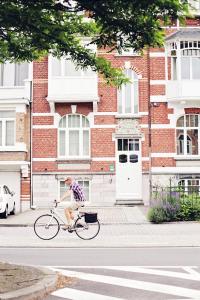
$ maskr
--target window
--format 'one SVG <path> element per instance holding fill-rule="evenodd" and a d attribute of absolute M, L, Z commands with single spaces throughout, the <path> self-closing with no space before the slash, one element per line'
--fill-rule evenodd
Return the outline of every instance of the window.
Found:
<path fill-rule="evenodd" d="M 77 181 L 83 188 L 84 193 L 86 200 L 86 201 L 90 201 L 90 181 L 88 180 L 77 180 Z M 60 198 L 69 188 L 70 187 L 66 185 L 64 181 L 60 181 Z M 64 200 L 69 201 L 73 200 L 73 194 L 70 199 L 70 197 L 69 197 Z"/>
<path fill-rule="evenodd" d="M 3 64 L 0 64 L 0 86 L 6 86 L 4 87 L 15 86 L 24 86 L 24 80 L 28 78 L 28 63 L 7 63 Z"/>
<path fill-rule="evenodd" d="M 84 116 L 82 115 L 74 114 L 72 115 L 67 115 L 63 117 L 60 121 L 59 126 L 59 139 L 58 137 L 59 143 L 59 157 L 80 158 L 89 158 L 90 154 L 90 132 L 89 123 L 88 119 Z"/>
<path fill-rule="evenodd" d="M 177 120 L 176 138 L 177 140 L 177 154 L 180 155 L 199 155 L 200 153 L 199 140 L 199 134 L 200 119 L 199 115 L 188 114 L 181 117 Z"/>
<path fill-rule="evenodd" d="M 15 144 L 15 112 L 13 111 L 0 111 L 0 147 L 7 146 L 14 146 Z"/>
<path fill-rule="evenodd" d="M 122 85 L 121 89 L 118 90 L 118 113 L 121 114 L 125 114 L 138 113 L 139 91 L 138 85 L 138 76 L 133 70 L 129 69 L 128 69 L 126 70 L 125 71 L 125 76 L 129 78 L 131 82 L 126 84 Z"/>
<path fill-rule="evenodd" d="M 200 10 L 200 1 L 198 0 L 189 0 L 189 4 L 191 5 L 191 10 L 195 12 L 196 11 Z"/>
<path fill-rule="evenodd" d="M 184 192 L 188 193 L 186 194 L 191 194 L 195 193 L 196 194 L 200 194 L 200 188 L 199 183 L 200 185 L 200 179 L 194 178 L 196 179 L 188 178 L 186 179 L 181 179 L 179 182 L 179 186 L 181 186 L 183 188 Z"/>
<path fill-rule="evenodd" d="M 139 151 L 139 139 L 118 139 L 118 151 Z"/>
<path fill-rule="evenodd" d="M 55 57 L 51 57 L 52 76 L 55 77 L 94 77 L 96 73 L 89 67 L 86 69 L 81 69 L 81 68 L 76 66 L 71 59 L 67 58 L 69 59 L 61 58 L 59 59 Z"/>

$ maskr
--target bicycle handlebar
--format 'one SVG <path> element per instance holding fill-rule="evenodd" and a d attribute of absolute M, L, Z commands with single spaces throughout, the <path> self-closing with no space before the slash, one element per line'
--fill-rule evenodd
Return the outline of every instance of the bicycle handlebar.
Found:
<path fill-rule="evenodd" d="M 54 202 L 55 204 L 55 208 L 58 206 L 58 202 L 55 198 Z"/>

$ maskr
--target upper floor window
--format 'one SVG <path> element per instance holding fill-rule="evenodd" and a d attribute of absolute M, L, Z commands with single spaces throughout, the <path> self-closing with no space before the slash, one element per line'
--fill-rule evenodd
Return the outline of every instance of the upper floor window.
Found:
<path fill-rule="evenodd" d="M 200 79 L 200 41 L 180 41 L 180 78 L 183 79 L 191 80 Z M 171 62 L 172 64 L 172 78 L 173 80 L 177 80 L 178 75 L 177 54 L 177 43 L 174 42 L 170 44 L 172 60 Z"/>
<path fill-rule="evenodd" d="M 59 143 L 59 147 L 58 151 L 59 153 L 59 157 L 80 158 L 88 158 L 90 155 L 90 133 L 89 122 L 87 118 L 85 116 L 76 114 L 70 114 L 72 115 L 67 115 L 63 117 L 60 121 L 59 126 L 59 138 L 58 136 Z"/>
<path fill-rule="evenodd" d="M 195 12 L 193 13 L 197 12 L 197 14 L 200 9 L 200 1 L 198 0 L 189 0 L 189 2 L 192 12 Z"/>
<path fill-rule="evenodd" d="M 138 81 L 138 75 L 131 69 L 126 69 L 125 72 L 126 78 L 127 76 L 130 80 L 130 83 L 129 83 L 122 85 L 121 89 L 118 90 L 118 113 L 121 114 L 129 114 L 138 113 L 139 94 Z"/>
<path fill-rule="evenodd" d="M 181 117 L 177 120 L 176 138 L 177 144 L 177 154 L 180 155 L 199 155 L 200 153 L 199 137 L 200 131 L 199 132 L 200 124 L 200 116 L 198 115 L 189 114 Z"/>
<path fill-rule="evenodd" d="M 91 77 L 95 76 L 96 73 L 89 67 L 86 69 L 81 69 L 81 68 L 76 66 L 71 59 L 59 58 L 61 59 L 59 59 L 55 57 L 51 57 L 51 72 L 53 77 Z"/>
<path fill-rule="evenodd" d="M 0 147 L 7 146 L 14 146 L 15 144 L 15 112 L 13 111 L 0 111 Z"/>
<path fill-rule="evenodd" d="M 8 87 L 11 86 L 24 86 L 24 80 L 28 78 L 28 63 L 10 63 L 6 62 L 8 63 L 0 64 L 0 86 Z"/>

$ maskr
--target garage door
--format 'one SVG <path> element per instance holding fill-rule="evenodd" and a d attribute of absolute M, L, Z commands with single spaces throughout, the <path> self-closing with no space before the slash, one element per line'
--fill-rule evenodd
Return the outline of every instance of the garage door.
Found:
<path fill-rule="evenodd" d="M 7 185 L 9 189 L 15 193 L 14 197 L 16 206 L 16 212 L 19 212 L 20 210 L 20 172 L 9 172 L 3 171 L 5 172 L 0 171 L 0 185 Z"/>

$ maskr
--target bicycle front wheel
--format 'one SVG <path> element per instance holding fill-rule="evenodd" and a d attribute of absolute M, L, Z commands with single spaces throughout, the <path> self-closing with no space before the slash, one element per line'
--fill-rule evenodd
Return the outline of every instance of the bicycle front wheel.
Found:
<path fill-rule="evenodd" d="M 75 231 L 78 237 L 79 237 L 84 240 L 90 240 L 96 237 L 98 234 L 100 230 L 100 224 L 98 220 L 94 223 L 87 223 L 86 224 L 84 214 L 83 216 L 77 219 L 75 223 Z"/>
<path fill-rule="evenodd" d="M 40 239 L 45 240 L 50 240 L 54 238 L 58 233 L 60 229 L 60 226 L 58 220 L 53 216 L 49 214 L 45 214 L 47 215 L 42 215 L 38 218 L 36 220 L 34 224 L 34 231 L 35 233 Z"/>

